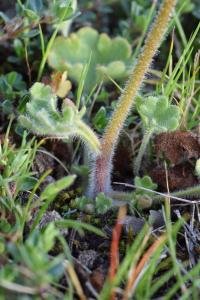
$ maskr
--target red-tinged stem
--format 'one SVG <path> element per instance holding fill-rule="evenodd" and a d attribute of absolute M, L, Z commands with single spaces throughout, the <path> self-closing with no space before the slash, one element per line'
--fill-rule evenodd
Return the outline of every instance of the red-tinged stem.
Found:
<path fill-rule="evenodd" d="M 122 206 L 119 210 L 118 216 L 115 227 L 114 227 L 112 235 L 111 249 L 111 253 L 109 274 L 109 278 L 112 284 L 113 280 L 114 281 L 117 270 L 119 263 L 119 245 L 122 229 L 122 221 L 124 218 L 126 214 L 127 208 L 126 210 L 126 206 Z M 114 290 L 111 295 L 111 300 L 113 300 L 115 299 L 115 295 Z"/>

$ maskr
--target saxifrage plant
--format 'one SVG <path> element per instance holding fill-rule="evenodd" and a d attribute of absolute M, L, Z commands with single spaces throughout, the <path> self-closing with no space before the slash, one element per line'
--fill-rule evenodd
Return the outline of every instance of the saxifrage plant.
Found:
<path fill-rule="evenodd" d="M 178 106 L 169 104 L 168 98 L 164 96 L 158 97 L 151 96 L 146 99 L 142 97 L 136 97 L 136 108 L 140 115 L 143 122 L 144 128 L 145 126 L 145 131 L 139 151 L 135 161 L 134 171 L 136 175 L 139 173 L 140 165 L 148 143 L 151 137 L 154 133 L 158 133 L 176 130 L 179 125 L 180 115 L 180 110 Z"/>
<path fill-rule="evenodd" d="M 160 10 L 152 28 L 148 35 L 143 49 L 133 70 L 111 118 L 100 143 L 98 139 L 91 129 L 81 120 L 83 113 L 83 109 L 79 112 L 76 107 L 69 103 L 65 104 L 61 113 L 57 110 L 57 98 L 53 94 L 50 87 L 37 83 L 31 88 L 31 102 L 27 104 L 27 115 L 20 117 L 21 124 L 25 126 L 34 132 L 60 138 L 67 138 L 71 136 L 79 136 L 87 143 L 92 151 L 96 156 L 93 161 L 88 192 L 88 196 L 94 200 L 100 191 L 107 195 L 112 191 L 111 184 L 112 161 L 114 153 L 122 128 L 144 79 L 145 75 L 148 71 L 153 58 L 161 42 L 166 31 L 170 16 L 175 6 L 176 0 L 165 0 Z M 95 49 L 96 45 L 100 51 L 97 57 L 103 61 L 107 57 L 107 62 L 118 60 L 119 45 L 121 45 L 123 54 L 128 51 L 128 45 L 124 46 L 124 41 L 118 40 L 111 41 L 105 34 L 99 37 L 97 31 L 87 28 L 79 31 L 79 36 L 73 35 L 68 43 L 71 45 L 70 57 L 73 62 L 77 62 L 77 55 L 85 55 L 84 59 L 86 64 L 89 56 L 87 44 Z M 56 63 L 56 67 L 62 67 L 65 61 L 60 59 L 60 54 L 58 50 L 58 40 L 56 42 L 59 60 L 53 58 Z M 83 66 L 79 70 L 75 63 L 72 68 L 80 75 Z M 62 42 L 62 53 L 67 51 Z M 52 53 L 57 54 L 53 49 L 49 61 L 53 60 Z M 112 70 L 117 69 L 117 66 L 112 65 Z"/>
<path fill-rule="evenodd" d="M 59 112 L 57 105 L 58 98 L 52 91 L 51 87 L 40 83 L 35 83 L 30 90 L 31 97 L 30 102 L 26 104 L 26 115 L 21 115 L 19 118 L 20 123 L 31 131 L 37 134 L 50 136 L 54 138 L 63 139 L 67 139 L 71 137 L 80 137 L 82 141 L 88 145 L 94 154 L 98 154 L 100 151 L 100 143 L 98 139 L 92 130 L 82 121 L 82 117 L 85 111 L 84 106 L 79 112 L 71 100 L 67 99 L 63 100 L 62 110 L 63 111 Z"/>
<path fill-rule="evenodd" d="M 112 190 L 111 184 L 112 162 L 114 151 L 118 141 L 121 130 L 133 104 L 135 98 L 149 68 L 153 58 L 163 38 L 171 15 L 175 6 L 176 0 L 165 0 L 160 10 L 152 28 L 148 35 L 143 49 L 133 70 L 111 118 L 100 142 L 94 133 L 81 119 L 84 108 L 79 112 L 77 108 L 71 102 L 63 103 L 63 107 L 60 113 L 57 108 L 57 99 L 52 92 L 50 87 L 37 83 L 31 88 L 31 102 L 27 104 L 27 109 L 28 115 L 20 117 L 21 123 L 32 131 L 37 133 L 65 139 L 71 136 L 79 137 L 88 144 L 93 159 L 89 187 L 87 193 L 88 197 L 95 200 L 98 194 L 102 192 L 106 196 L 114 195 L 113 198 L 115 198 L 115 194 Z M 152 127 L 154 131 L 164 130 L 172 130 L 176 128 L 178 123 L 179 117 L 178 109 L 168 103 L 168 99 L 162 98 L 154 100 L 150 99 L 146 100 L 145 104 L 141 102 L 136 104 L 147 125 Z M 149 115 L 154 115 L 154 122 L 149 123 L 151 116 Z M 150 106 L 148 116 L 145 106 Z"/>
<path fill-rule="evenodd" d="M 79 83 L 83 71 L 86 64 L 90 61 L 87 77 L 84 86 L 85 90 L 87 91 L 93 88 L 97 84 L 104 80 L 104 82 L 108 81 L 110 77 L 115 80 L 122 79 L 126 77 L 128 73 L 127 67 L 130 62 L 131 51 L 131 47 L 127 40 L 121 37 L 117 37 L 112 39 L 105 33 L 99 34 L 96 30 L 89 27 L 83 27 L 75 33 L 73 33 L 67 38 L 61 36 L 56 38 L 49 54 L 48 61 L 50 66 L 55 69 L 61 71 L 67 71 L 70 78 L 77 83 Z"/>

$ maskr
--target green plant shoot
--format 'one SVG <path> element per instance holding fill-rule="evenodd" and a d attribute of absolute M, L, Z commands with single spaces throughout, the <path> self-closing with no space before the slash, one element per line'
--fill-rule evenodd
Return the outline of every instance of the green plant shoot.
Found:
<path fill-rule="evenodd" d="M 136 108 L 142 119 L 145 131 L 139 151 L 135 161 L 134 171 L 137 176 L 141 165 L 141 161 L 145 152 L 147 146 L 151 137 L 154 133 L 158 133 L 176 130 L 179 125 L 180 115 L 180 110 L 178 106 L 169 104 L 168 98 L 164 96 L 156 97 L 151 96 L 146 99 L 139 97 L 136 98 Z"/>
<path fill-rule="evenodd" d="M 46 135 L 54 138 L 63 139 L 67 139 L 73 137 L 79 137 L 89 148 L 93 154 L 93 155 L 97 155 L 100 151 L 100 144 L 98 139 L 94 132 L 82 121 L 82 117 L 85 111 L 84 106 L 79 112 L 73 103 L 69 100 L 64 100 L 61 113 L 58 111 L 57 104 L 57 97 L 52 91 L 50 86 L 46 86 L 41 83 L 35 83 L 30 90 L 31 97 L 30 101 L 26 105 L 26 115 L 19 116 L 19 120 L 22 125 L 30 130 L 30 131 L 40 135 Z"/>

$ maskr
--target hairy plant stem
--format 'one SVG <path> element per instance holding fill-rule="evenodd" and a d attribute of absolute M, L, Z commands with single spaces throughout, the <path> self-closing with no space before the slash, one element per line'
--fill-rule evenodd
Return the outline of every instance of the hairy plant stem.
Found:
<path fill-rule="evenodd" d="M 81 137 L 83 141 L 85 141 L 93 152 L 96 157 L 100 152 L 100 142 L 98 138 L 95 133 L 91 130 L 89 126 L 88 126 L 81 120 L 77 120 L 77 127 L 76 134 Z"/>
<path fill-rule="evenodd" d="M 190 187 L 183 190 L 176 191 L 169 194 L 165 193 L 162 194 L 155 191 L 152 191 L 152 206 L 153 206 L 162 202 L 167 198 L 165 197 L 174 197 L 174 200 L 181 200 L 181 198 L 183 198 L 182 201 L 185 202 L 186 202 L 185 198 L 187 197 L 191 199 L 192 198 L 194 198 L 195 199 L 200 197 L 200 185 L 195 185 L 197 186 Z M 133 200 L 135 196 L 133 192 L 113 191 L 112 191 L 108 193 L 108 196 L 117 201 L 123 205 L 124 202 L 128 203 Z M 150 192 L 150 190 L 147 191 Z"/>
<path fill-rule="evenodd" d="M 137 174 L 138 176 L 139 172 L 141 166 L 141 162 L 146 150 L 147 146 L 152 135 L 154 130 L 153 128 L 147 130 L 146 131 L 143 137 L 142 142 L 140 146 L 138 154 L 135 160 L 134 167 L 134 172 L 136 176 Z"/>
<path fill-rule="evenodd" d="M 128 114 L 133 104 L 133 101 L 138 91 L 151 64 L 153 58 L 159 46 L 166 31 L 170 16 L 175 6 L 176 0 L 164 0 L 153 26 L 147 37 L 146 42 L 136 64 L 133 68 L 133 70 L 122 94 L 120 98 L 117 106 L 109 122 L 102 139 L 101 144 L 101 155 L 96 160 L 93 165 L 90 181 L 89 196 L 93 198 L 100 192 L 108 193 L 111 188 L 111 182 L 112 160 L 119 137 L 121 131 Z"/>
<path fill-rule="evenodd" d="M 192 198 L 196 198 L 200 197 L 200 185 L 195 185 L 197 186 L 190 187 L 183 190 L 181 190 L 170 193 L 170 196 L 179 197 L 179 198 L 184 197 Z M 162 200 L 164 196 L 160 195 L 156 195 L 155 198 L 156 201 L 160 201 Z M 166 196 L 168 196 L 167 193 Z"/>

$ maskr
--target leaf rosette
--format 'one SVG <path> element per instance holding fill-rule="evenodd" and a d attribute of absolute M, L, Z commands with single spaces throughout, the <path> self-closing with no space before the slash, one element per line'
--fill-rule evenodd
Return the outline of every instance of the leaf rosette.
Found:
<path fill-rule="evenodd" d="M 151 96 L 145 99 L 141 97 L 137 97 L 136 102 L 136 106 L 137 110 L 141 117 L 144 125 L 146 129 L 153 129 L 153 131 L 157 133 L 176 130 L 179 125 L 180 115 L 180 110 L 178 106 L 170 104 L 167 97 L 164 96 L 156 97 Z"/>
<path fill-rule="evenodd" d="M 131 53 L 131 47 L 127 40 L 121 37 L 117 37 L 112 39 L 105 33 L 100 34 L 95 30 L 89 27 L 83 27 L 75 33 L 73 33 L 67 38 L 61 36 L 56 38 L 49 54 L 48 61 L 51 67 L 59 71 L 67 71 L 71 79 L 77 83 L 80 81 L 83 70 L 86 64 L 90 61 L 89 68 L 84 86 L 86 90 L 89 90 L 101 81 L 104 80 L 104 82 L 109 81 L 109 77 L 115 80 L 119 80 L 124 78 L 128 75 L 127 67 L 130 61 Z"/>

